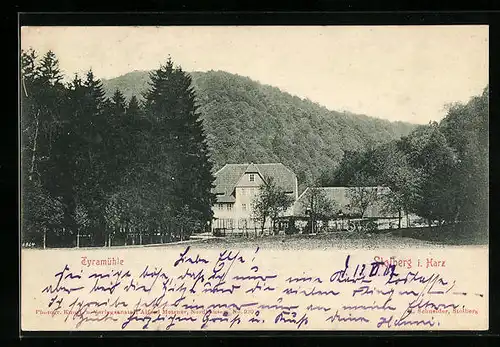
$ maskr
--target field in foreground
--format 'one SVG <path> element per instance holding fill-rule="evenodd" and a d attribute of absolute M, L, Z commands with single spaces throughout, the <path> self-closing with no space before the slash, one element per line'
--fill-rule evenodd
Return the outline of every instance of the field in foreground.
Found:
<path fill-rule="evenodd" d="M 385 234 L 386 235 L 373 235 L 369 237 L 365 235 L 349 235 L 327 234 L 321 234 L 318 235 L 269 236 L 260 238 L 249 239 L 243 238 L 222 238 L 202 240 L 193 244 L 194 247 L 207 248 L 239 248 L 254 248 L 258 246 L 263 249 L 297 250 L 308 249 L 318 250 L 339 249 L 352 249 L 405 248 L 413 248 L 444 247 L 441 245 L 437 245 L 430 242 L 423 241 Z"/>
<path fill-rule="evenodd" d="M 454 244 L 424 240 L 396 235 L 388 233 L 376 235 L 342 234 L 331 233 L 329 234 L 307 235 L 293 235 L 289 236 L 281 235 L 249 238 L 241 237 L 227 237 L 199 239 L 194 239 L 182 242 L 166 244 L 126 246 L 115 246 L 110 249 L 121 249 L 127 248 L 144 249 L 174 248 L 185 247 L 189 245 L 194 248 L 213 249 L 233 249 L 256 248 L 258 245 L 261 249 L 284 250 L 309 250 L 362 249 L 366 250 L 375 249 L 406 249 L 429 248 L 443 248 L 471 246 L 478 243 Z M 95 249 L 108 249 L 110 248 L 92 248 Z M 72 248 L 74 251 L 78 248 Z"/>
<path fill-rule="evenodd" d="M 487 245 L 487 242 L 459 242 L 462 240 L 455 240 L 455 242 L 443 242 L 437 238 L 433 240 L 424 240 L 412 237 L 407 237 L 388 233 L 377 235 L 357 235 L 335 234 L 308 235 L 278 236 L 269 236 L 261 238 L 248 239 L 244 238 L 222 238 L 203 240 L 197 242 L 193 244 L 194 247 L 207 248 L 233 247 L 252 248 L 258 246 L 262 248 L 288 250 L 313 249 L 317 250 L 340 249 L 378 249 L 382 248 L 391 249 L 432 248 L 441 248 L 456 247 L 472 245 Z"/>

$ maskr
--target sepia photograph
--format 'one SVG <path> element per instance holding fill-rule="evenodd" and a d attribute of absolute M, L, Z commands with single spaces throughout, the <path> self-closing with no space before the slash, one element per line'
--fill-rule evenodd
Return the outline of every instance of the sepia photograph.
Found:
<path fill-rule="evenodd" d="M 21 197 L 21 306 L 23 331 L 222 330 L 488 330 L 489 142 L 489 78 L 488 25 L 436 26 L 117 26 L 113 27 L 25 26 L 20 28 L 19 72 Z"/>

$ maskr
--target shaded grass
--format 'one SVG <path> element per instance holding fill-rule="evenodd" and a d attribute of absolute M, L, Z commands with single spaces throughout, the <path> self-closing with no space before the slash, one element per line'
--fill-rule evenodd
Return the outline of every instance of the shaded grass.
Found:
<path fill-rule="evenodd" d="M 357 249 L 402 248 L 418 248 L 443 247 L 443 245 L 421 240 L 385 234 L 372 235 L 329 233 L 330 234 L 306 235 L 277 235 L 253 238 L 235 237 L 224 237 L 212 239 L 208 239 L 195 242 L 192 246 L 198 248 L 256 248 L 257 246 L 263 249 L 290 250 L 304 250 L 308 249 L 317 250 L 340 249 Z"/>
<path fill-rule="evenodd" d="M 437 244 L 450 245 L 488 245 L 489 241 L 487 228 L 471 225 L 463 226 L 447 225 L 449 226 L 434 227 L 412 228 L 392 230 L 390 233 L 395 236 L 400 237 L 406 237 L 418 240 L 423 240 Z"/>
<path fill-rule="evenodd" d="M 441 248 L 456 246 L 488 245 L 487 232 L 478 232 L 476 229 L 472 230 L 465 228 L 458 229 L 446 227 L 420 228 L 412 228 L 392 230 L 376 234 L 356 233 L 332 233 L 312 235 L 278 235 L 248 238 L 242 237 L 226 237 L 204 240 L 197 242 L 192 246 L 199 248 L 217 248 L 224 247 L 253 248 L 257 247 L 270 249 L 289 250 L 315 249 L 319 250 L 338 249 L 378 249 L 383 248 L 396 249 Z"/>

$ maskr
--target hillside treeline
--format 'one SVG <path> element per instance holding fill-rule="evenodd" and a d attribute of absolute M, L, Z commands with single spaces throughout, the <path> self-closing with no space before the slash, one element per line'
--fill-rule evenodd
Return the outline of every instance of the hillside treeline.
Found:
<path fill-rule="evenodd" d="M 100 246 L 119 243 L 165 242 L 186 239 L 192 231 L 203 231 L 211 219 L 214 197 L 211 191 L 213 180 L 211 164 L 200 115 L 197 111 L 191 77 L 170 61 L 150 74 L 150 83 L 141 103 L 134 96 L 128 101 L 117 89 L 110 98 L 106 97 L 101 81 L 90 71 L 83 77 L 75 76 L 71 82 L 65 83 L 55 55 L 51 51 L 40 57 L 32 50 L 22 52 L 21 115 L 22 141 L 21 145 L 22 175 L 22 235 L 24 243 L 46 244 L 50 246 L 70 246 L 79 245 Z"/>

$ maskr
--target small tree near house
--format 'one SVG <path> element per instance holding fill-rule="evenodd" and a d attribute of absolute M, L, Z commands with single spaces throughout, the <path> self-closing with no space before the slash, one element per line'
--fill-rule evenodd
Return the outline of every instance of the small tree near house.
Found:
<path fill-rule="evenodd" d="M 306 199 L 302 203 L 304 208 L 309 211 L 310 220 L 312 228 L 315 228 L 316 221 L 321 220 L 326 221 L 332 217 L 334 213 L 335 209 L 335 202 L 327 197 L 324 191 L 317 187 L 311 187 L 306 194 Z M 310 230 L 306 227 L 306 233 L 310 232 L 314 232 L 314 230 Z"/>
<path fill-rule="evenodd" d="M 291 197 L 287 196 L 283 189 L 282 189 L 277 185 L 272 177 L 265 177 L 264 182 L 259 189 L 259 194 L 257 194 L 252 203 L 252 207 L 254 212 L 255 218 L 261 223 L 261 235 L 263 235 L 266 221 L 270 219 L 272 223 L 273 234 L 275 231 L 275 226 L 277 218 L 293 204 L 293 200 Z"/>
<path fill-rule="evenodd" d="M 398 214 L 398 229 L 400 229 L 402 225 L 402 215 L 405 205 L 404 196 L 402 192 L 399 192 L 390 190 L 381 195 L 382 210 L 384 213 L 393 215 L 394 214 Z"/>
<path fill-rule="evenodd" d="M 347 192 L 347 196 L 351 203 L 350 204 L 355 213 L 361 217 L 359 218 L 363 218 L 365 214 L 368 207 L 372 205 L 377 201 L 378 197 L 378 188 L 370 187 L 350 187 Z"/>

